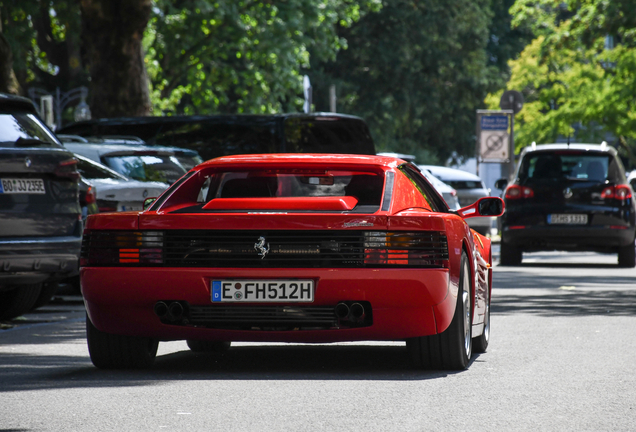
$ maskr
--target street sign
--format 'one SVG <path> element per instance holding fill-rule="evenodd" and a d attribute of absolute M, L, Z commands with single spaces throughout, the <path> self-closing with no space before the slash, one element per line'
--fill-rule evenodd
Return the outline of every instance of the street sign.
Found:
<path fill-rule="evenodd" d="M 485 113 L 478 113 L 478 135 L 479 139 L 478 146 L 478 157 L 480 162 L 487 162 L 504 163 L 510 161 L 510 131 L 511 121 L 510 112 L 493 111 Z"/>

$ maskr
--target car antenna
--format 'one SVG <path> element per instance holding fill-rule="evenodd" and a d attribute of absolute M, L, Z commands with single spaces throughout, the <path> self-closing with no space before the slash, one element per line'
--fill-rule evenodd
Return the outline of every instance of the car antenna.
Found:
<path fill-rule="evenodd" d="M 570 135 L 568 135 L 567 140 L 567 145 L 569 149 L 570 143 Z"/>

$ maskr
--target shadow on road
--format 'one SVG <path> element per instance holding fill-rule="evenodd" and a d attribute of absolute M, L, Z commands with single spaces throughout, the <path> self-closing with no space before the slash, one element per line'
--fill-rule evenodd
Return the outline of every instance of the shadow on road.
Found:
<path fill-rule="evenodd" d="M 410 365 L 405 346 L 293 346 L 243 346 L 233 347 L 225 354 L 201 354 L 186 350 L 156 357 L 155 365 L 149 370 L 102 370 L 94 368 L 87 357 L 5 354 L 0 362 L 0 393 L 49 389 L 80 388 L 125 387 L 160 385 L 166 381 L 203 380 L 376 380 L 403 381 L 438 379 L 458 372 L 416 370 Z M 479 355 L 475 355 L 471 362 L 479 361 Z"/>
<path fill-rule="evenodd" d="M 574 316 L 597 315 L 632 316 L 636 315 L 636 291 L 607 291 L 603 290 L 597 291 L 585 291 L 575 290 L 573 291 L 557 291 L 553 294 L 530 295 L 523 293 L 516 295 L 493 295 L 491 309 L 492 313 L 501 314 L 531 313 L 543 316 Z"/>

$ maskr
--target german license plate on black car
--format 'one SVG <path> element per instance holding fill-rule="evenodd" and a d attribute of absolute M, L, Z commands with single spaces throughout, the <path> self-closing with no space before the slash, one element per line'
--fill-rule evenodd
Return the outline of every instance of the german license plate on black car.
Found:
<path fill-rule="evenodd" d="M 588 220 L 588 214 L 548 214 L 548 224 L 555 224 L 578 225 L 583 225 L 587 224 Z"/>
<path fill-rule="evenodd" d="M 4 178 L 0 180 L 0 194 L 46 194 L 43 179 L 18 179 Z"/>
<path fill-rule="evenodd" d="M 314 294 L 314 280 L 212 280 L 212 302 L 313 302 Z"/>

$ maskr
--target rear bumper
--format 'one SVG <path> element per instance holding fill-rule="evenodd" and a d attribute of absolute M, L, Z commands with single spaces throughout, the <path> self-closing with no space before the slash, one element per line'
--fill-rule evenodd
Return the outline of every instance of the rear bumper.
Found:
<path fill-rule="evenodd" d="M 528 226 L 520 228 L 503 227 L 502 236 L 502 242 L 520 248 L 525 251 L 558 250 L 573 250 L 586 251 L 615 252 L 618 247 L 626 246 L 634 242 L 636 228 L 627 226 L 623 229 L 613 228 L 606 226 L 590 226 L 580 227 L 562 226 Z"/>
<path fill-rule="evenodd" d="M 78 274 L 78 263 L 82 237 L 68 236 L 62 237 L 34 238 L 0 239 L 0 284 L 17 284 L 38 282 L 55 277 L 69 277 Z"/>
<path fill-rule="evenodd" d="M 87 267 L 80 270 L 82 290 L 90 319 L 98 329 L 110 333 L 152 337 L 161 340 L 199 339 L 206 340 L 298 342 L 327 342 L 365 340 L 396 340 L 439 333 L 447 328 L 454 313 L 457 291 L 457 287 L 452 288 L 447 269 L 235 269 L 167 268 L 125 268 Z M 230 279 L 239 277 L 243 279 L 313 279 L 315 283 L 314 302 L 309 305 L 334 307 L 341 301 L 364 301 L 372 307 L 373 325 L 356 328 L 342 328 L 334 327 L 311 330 L 244 330 L 207 328 L 190 325 L 173 325 L 162 323 L 154 311 L 155 303 L 166 300 L 187 302 L 191 306 L 215 307 L 220 304 L 211 302 L 211 279 Z M 241 303 L 242 307 L 261 306 L 265 303 Z M 292 303 L 275 303 L 279 305 L 295 305 Z"/>

